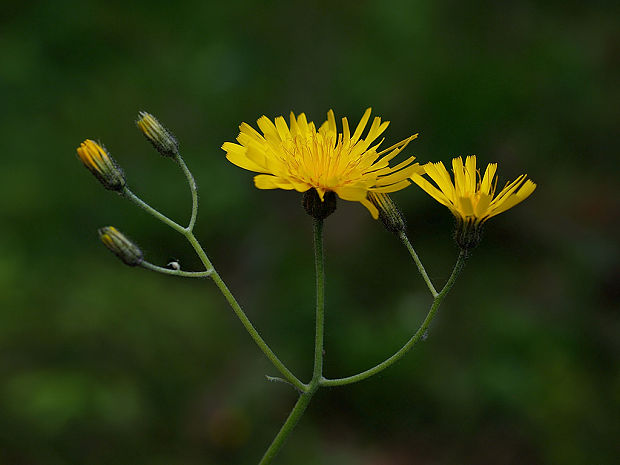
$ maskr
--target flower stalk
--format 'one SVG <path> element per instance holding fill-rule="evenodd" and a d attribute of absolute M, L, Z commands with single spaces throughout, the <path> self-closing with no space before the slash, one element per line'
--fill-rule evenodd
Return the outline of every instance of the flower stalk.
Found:
<path fill-rule="evenodd" d="M 454 284 L 464 265 L 468 254 L 462 250 L 459 255 L 450 277 L 440 292 L 435 296 L 428 313 L 423 322 L 416 332 L 403 347 L 387 359 L 375 366 L 365 371 L 358 374 L 342 378 L 334 379 L 323 379 L 320 385 L 328 387 L 342 386 L 359 382 L 377 374 L 391 366 L 402 358 L 408 352 L 423 338 L 436 314 L 442 301 L 451 289 Z"/>
<path fill-rule="evenodd" d="M 409 252 L 415 263 L 432 296 L 436 298 L 438 294 L 423 265 L 411 243 L 406 235 L 405 231 L 402 231 L 398 234 L 401 240 Z"/>
<path fill-rule="evenodd" d="M 315 218 L 313 222 L 316 286 L 315 341 L 313 375 L 306 391 L 301 394 L 288 417 L 262 458 L 258 465 L 268 465 L 280 450 L 302 416 L 315 393 L 320 387 L 323 377 L 324 326 L 324 265 L 323 242 L 323 220 Z"/>
<path fill-rule="evenodd" d="M 146 269 L 164 274 L 172 275 L 182 277 L 199 278 L 203 278 L 208 277 L 212 274 L 213 270 L 209 270 L 197 272 L 178 270 L 167 268 L 161 267 L 153 264 L 149 262 L 143 261 L 140 265 Z"/>
<path fill-rule="evenodd" d="M 178 164 L 185 166 L 189 185 L 192 192 L 193 206 L 192 215 L 188 227 L 183 227 L 142 200 L 126 187 L 123 192 L 126 198 L 157 219 L 170 227 L 184 236 L 192 246 L 205 268 L 205 273 L 209 273 L 209 276 L 222 294 L 250 336 L 274 366 L 284 377 L 290 383 L 303 393 L 308 387 L 296 377 L 277 356 L 257 331 L 222 279 L 193 233 L 193 228 L 197 213 L 197 200 L 196 185 L 191 174 L 183 162 Z"/>

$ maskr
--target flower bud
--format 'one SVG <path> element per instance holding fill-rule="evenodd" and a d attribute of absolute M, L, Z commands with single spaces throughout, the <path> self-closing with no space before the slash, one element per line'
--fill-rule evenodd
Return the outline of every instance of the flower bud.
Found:
<path fill-rule="evenodd" d="M 124 173 L 117 163 L 103 146 L 92 140 L 85 140 L 77 149 L 78 156 L 85 166 L 101 183 L 107 190 L 120 191 L 125 187 L 126 183 Z"/>
<path fill-rule="evenodd" d="M 302 204 L 307 213 L 315 219 L 323 220 L 334 212 L 337 206 L 337 201 L 335 193 L 332 191 L 325 192 L 323 200 L 319 197 L 318 192 L 314 188 L 307 191 L 303 194 Z"/>
<path fill-rule="evenodd" d="M 404 231 L 406 228 L 406 224 L 400 212 L 388 194 L 370 191 L 368 194 L 368 200 L 379 210 L 379 217 L 387 230 L 394 233 L 398 233 Z"/>
<path fill-rule="evenodd" d="M 138 127 L 147 139 L 161 155 L 171 157 L 175 157 L 179 152 L 178 142 L 172 133 L 161 124 L 154 116 L 147 112 L 141 111 L 139 114 L 139 118 L 136 122 Z"/>
<path fill-rule="evenodd" d="M 130 266 L 138 266 L 143 260 L 143 254 L 140 248 L 114 227 L 110 226 L 98 229 L 98 233 L 100 238 L 104 245 L 120 259 L 126 264 Z"/>

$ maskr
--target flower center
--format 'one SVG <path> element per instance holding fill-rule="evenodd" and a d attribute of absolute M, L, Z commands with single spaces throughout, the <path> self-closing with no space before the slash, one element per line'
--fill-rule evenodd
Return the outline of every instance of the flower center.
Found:
<path fill-rule="evenodd" d="M 346 147 L 342 142 L 342 135 L 333 133 L 322 134 L 317 132 L 306 136 L 296 136 L 283 143 L 283 156 L 281 160 L 289 173 L 293 174 L 297 179 L 308 184 L 328 190 L 352 183 L 360 178 L 362 174 L 358 167 L 361 156 L 356 156 L 352 149 L 356 146 Z"/>

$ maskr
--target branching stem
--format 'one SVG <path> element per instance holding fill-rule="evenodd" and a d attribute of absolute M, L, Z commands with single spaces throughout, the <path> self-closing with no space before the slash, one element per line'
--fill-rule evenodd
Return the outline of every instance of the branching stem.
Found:
<path fill-rule="evenodd" d="M 148 213 L 184 236 L 192 246 L 203 264 L 205 270 L 223 295 L 238 318 L 254 341 L 279 372 L 283 375 L 286 380 L 300 391 L 305 392 L 309 387 L 301 382 L 280 360 L 260 335 L 213 266 L 210 260 L 194 235 L 192 230 L 195 223 L 197 208 L 197 200 L 196 185 L 193 181 L 193 177 L 179 155 L 178 160 L 186 175 L 192 194 L 193 203 L 192 214 L 189 225 L 185 228 L 161 213 L 142 200 L 126 187 L 122 193 L 130 200 Z"/>
<path fill-rule="evenodd" d="M 320 386 L 341 386 L 358 382 L 368 378 L 384 370 L 392 365 L 399 360 L 422 339 L 433 319 L 441 303 L 452 287 L 465 263 L 466 257 L 466 251 L 461 251 L 455 265 L 450 277 L 442 289 L 434 299 L 429 311 L 426 317 L 420 327 L 407 343 L 398 351 L 386 360 L 371 368 L 365 371 L 355 375 L 343 378 L 333 379 L 323 379 Z"/>
<path fill-rule="evenodd" d="M 177 155 L 175 159 L 186 176 L 192 196 L 192 211 L 188 226 L 184 227 L 164 215 L 146 203 L 127 188 L 122 191 L 123 195 L 151 215 L 184 236 L 192 246 L 205 268 L 205 271 L 193 272 L 168 269 L 146 262 L 140 264 L 144 268 L 171 275 L 200 278 L 209 276 L 218 288 L 250 336 L 278 371 L 282 374 L 283 378 L 266 376 L 268 380 L 289 383 L 299 391 L 300 395 L 290 414 L 264 455 L 259 465 L 267 465 L 271 463 L 299 421 L 317 390 L 323 387 L 341 386 L 358 382 L 368 378 L 386 369 L 399 360 L 424 337 L 441 303 L 450 290 L 463 267 L 468 253 L 461 251 L 450 277 L 440 292 L 436 290 L 418 256 L 404 232 L 398 235 L 408 250 L 433 297 L 433 301 L 427 315 L 418 330 L 401 349 L 381 363 L 361 373 L 347 377 L 335 379 L 323 378 L 324 318 L 324 265 L 323 242 L 323 220 L 314 219 L 314 241 L 316 280 L 316 309 L 314 361 L 312 379 L 308 384 L 304 384 L 285 366 L 262 338 L 213 266 L 207 255 L 193 233 L 198 211 L 198 199 L 196 183 L 193 176 L 181 156 Z"/>
<path fill-rule="evenodd" d="M 183 277 L 200 278 L 208 277 L 212 274 L 213 270 L 211 269 L 205 271 L 197 272 L 193 272 L 180 270 L 176 270 L 162 267 L 158 266 L 144 260 L 140 265 L 144 268 L 161 273 Z"/>

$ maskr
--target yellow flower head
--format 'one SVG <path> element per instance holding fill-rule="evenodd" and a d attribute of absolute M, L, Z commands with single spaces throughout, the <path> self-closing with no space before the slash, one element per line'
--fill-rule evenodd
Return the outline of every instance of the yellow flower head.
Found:
<path fill-rule="evenodd" d="M 328 111 L 327 120 L 317 130 L 315 124 L 307 121 L 305 114 L 295 115 L 291 112 L 289 126 L 281 115 L 273 122 L 264 115 L 257 122 L 262 134 L 246 123 L 241 124 L 237 143 L 225 142 L 222 147 L 228 160 L 239 167 L 259 173 L 254 179 L 256 187 L 260 189 L 283 189 L 304 192 L 315 189 L 322 203 L 326 193 L 334 192 L 343 200 L 362 202 L 376 220 L 379 215 L 378 208 L 367 199 L 370 192 L 387 193 L 401 190 L 410 184 L 409 180 L 414 174 L 423 172 L 412 156 L 392 168 L 388 162 L 401 152 L 411 140 L 417 138 L 416 134 L 386 149 L 377 151 L 383 139 L 371 146 L 387 128 L 389 121 L 382 122 L 380 117 L 375 117 L 366 136 L 361 137 L 371 116 L 370 107 L 365 112 L 355 131 L 351 134 L 347 118 L 342 118 L 342 132 L 338 132 L 333 111 Z"/>
<path fill-rule="evenodd" d="M 476 156 L 468 156 L 464 165 L 461 157 L 454 158 L 452 162 L 454 177 L 454 183 L 452 182 L 449 174 L 442 162 L 425 164 L 424 168 L 427 175 L 436 183 L 437 188 L 419 175 L 414 175 L 412 179 L 433 198 L 450 209 L 454 216 L 461 219 L 477 223 L 483 223 L 488 219 L 511 208 L 525 199 L 535 190 L 536 184 L 530 180 L 526 180 L 526 175 L 521 175 L 514 181 L 507 184 L 495 197 L 496 183 L 495 175 L 497 168 L 497 163 L 488 164 L 483 177 L 476 168 Z"/>
<path fill-rule="evenodd" d="M 91 140 L 85 140 L 77 149 L 77 154 L 84 165 L 102 184 L 106 189 L 118 191 L 122 190 L 126 183 L 124 174 L 116 162 L 103 146 Z"/>
<path fill-rule="evenodd" d="M 464 165 L 461 156 L 452 160 L 452 168 L 454 176 L 454 183 L 442 162 L 424 164 L 425 173 L 434 181 L 434 185 L 420 175 L 414 175 L 411 179 L 438 202 L 448 207 L 457 220 L 457 241 L 462 247 L 467 248 L 471 246 L 463 246 L 471 241 L 476 244 L 479 239 L 480 227 L 486 220 L 511 208 L 525 199 L 535 190 L 536 184 L 530 180 L 526 180 L 526 175 L 521 175 L 515 180 L 504 187 L 499 194 L 495 195 L 497 180 L 495 176 L 498 164 L 492 163 L 488 165 L 482 177 L 477 169 L 475 156 L 468 156 Z"/>

